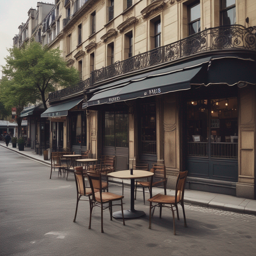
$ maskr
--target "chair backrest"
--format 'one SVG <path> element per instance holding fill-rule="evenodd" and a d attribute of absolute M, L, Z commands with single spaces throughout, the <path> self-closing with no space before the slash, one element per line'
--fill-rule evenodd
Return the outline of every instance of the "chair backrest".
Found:
<path fill-rule="evenodd" d="M 134 171 L 135 170 L 142 170 L 149 171 L 149 164 L 148 163 L 138 162 L 133 166 Z"/>
<path fill-rule="evenodd" d="M 58 154 L 52 154 L 51 161 L 51 166 L 60 166 L 61 164 L 60 157 L 58 153 L 56 152 L 54 152 Z"/>
<path fill-rule="evenodd" d="M 106 156 L 102 159 L 101 164 L 103 167 L 107 167 L 113 171 L 115 170 L 115 156 Z"/>
<path fill-rule="evenodd" d="M 155 173 L 154 174 L 154 182 L 156 181 L 165 180 L 166 178 L 166 172 L 165 165 L 159 164 L 153 164 L 153 168 L 152 166 L 151 172 Z"/>
<path fill-rule="evenodd" d="M 82 166 L 78 166 L 74 168 L 74 174 L 76 183 L 77 193 L 81 195 L 84 195 L 85 197 L 86 193 L 85 179 L 85 174 L 83 172 L 83 168 Z"/>
<path fill-rule="evenodd" d="M 182 171 L 184 172 L 179 172 L 179 174 L 177 178 L 176 186 L 175 197 L 175 201 L 176 203 L 180 201 L 183 201 L 184 196 L 184 192 L 186 180 L 188 172 L 189 171 Z"/>
<path fill-rule="evenodd" d="M 99 192 L 100 194 L 100 198 L 102 202 L 102 189 L 101 174 L 99 173 L 93 173 L 89 172 L 88 174 L 87 172 L 87 176 L 89 180 L 90 186 L 91 187 L 93 200 L 95 200 L 96 202 L 95 196 L 95 192 Z"/>
<path fill-rule="evenodd" d="M 84 152 L 81 152 L 81 156 L 82 154 L 81 158 L 84 159 L 89 158 L 90 150 L 88 150 Z"/>

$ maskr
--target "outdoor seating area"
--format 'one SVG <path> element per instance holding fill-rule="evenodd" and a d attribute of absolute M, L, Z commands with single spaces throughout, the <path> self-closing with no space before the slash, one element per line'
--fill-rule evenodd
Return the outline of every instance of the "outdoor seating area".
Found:
<path fill-rule="evenodd" d="M 90 210 L 89 223 L 89 229 L 91 228 L 93 208 L 97 206 L 101 211 L 101 232 L 104 233 L 103 224 L 103 210 L 109 209 L 111 221 L 113 216 L 116 219 L 122 219 L 123 225 L 125 225 L 125 219 L 132 219 L 142 217 L 146 215 L 144 211 L 139 211 L 135 210 L 135 201 L 138 196 L 138 191 L 142 191 L 144 205 L 146 204 L 145 195 L 147 189 L 150 197 L 146 200 L 149 202 L 149 227 L 151 230 L 151 220 L 154 214 L 155 208 L 159 207 L 159 216 L 162 217 L 162 211 L 163 207 L 171 209 L 172 213 L 174 234 L 176 234 L 175 222 L 175 218 L 179 219 L 178 203 L 182 208 L 184 219 L 184 226 L 187 227 L 184 206 L 184 192 L 187 172 L 180 172 L 177 178 L 176 188 L 174 196 L 166 195 L 166 188 L 167 181 L 166 174 L 166 169 L 164 164 L 153 164 L 149 171 L 149 164 L 140 162 L 133 166 L 133 170 L 127 170 L 115 171 L 115 157 L 111 156 L 103 156 L 99 159 L 89 158 L 90 151 L 86 151 L 80 155 L 69 152 L 52 152 L 51 169 L 50 179 L 52 175 L 52 170 L 58 169 L 58 176 L 62 176 L 62 172 L 65 173 L 66 181 L 68 178 L 68 173 L 73 172 L 76 185 L 76 207 L 73 221 L 76 222 L 78 207 L 80 201 L 88 201 Z M 130 209 L 123 210 L 124 188 L 124 180 L 130 180 Z M 117 194 L 109 191 L 109 178 L 115 178 L 119 180 L 122 187 L 122 195 Z M 155 187 L 163 189 L 163 193 L 159 194 L 153 196 Z M 121 206 L 121 211 L 113 212 L 111 207 L 116 206 Z"/>

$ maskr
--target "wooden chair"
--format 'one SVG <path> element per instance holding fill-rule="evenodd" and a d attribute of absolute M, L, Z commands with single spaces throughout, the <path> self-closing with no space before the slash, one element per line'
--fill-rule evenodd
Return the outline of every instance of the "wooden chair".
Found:
<path fill-rule="evenodd" d="M 160 217 L 161 219 L 162 211 L 162 207 L 166 207 L 171 209 L 173 218 L 173 227 L 174 235 L 176 234 L 175 223 L 175 219 L 174 212 L 176 208 L 177 216 L 177 217 L 179 221 L 178 204 L 180 203 L 182 207 L 183 211 L 184 221 L 184 226 L 187 227 L 184 205 L 184 192 L 186 180 L 188 172 L 184 171 L 185 172 L 180 172 L 177 178 L 175 194 L 175 196 L 173 196 L 158 194 L 152 197 L 152 189 L 151 192 L 151 198 L 147 200 L 150 202 L 149 215 L 149 227 L 151 230 L 151 213 L 153 217 L 153 215 L 155 207 L 160 207 Z M 151 183 L 153 183 L 153 179 L 152 178 Z M 153 214 L 152 212 L 153 209 Z"/>
<path fill-rule="evenodd" d="M 115 156 L 103 156 L 101 159 L 101 173 L 106 175 L 111 172 L 115 171 Z"/>
<path fill-rule="evenodd" d="M 57 167 L 58 171 L 58 176 L 61 175 L 62 175 L 62 171 L 66 171 L 65 170 L 67 167 L 67 165 L 63 163 L 62 164 L 61 157 L 61 156 L 59 152 L 52 152 L 51 155 L 51 163 L 50 176 L 50 180 L 52 175 L 52 170 L 56 171 L 55 170 Z"/>
<path fill-rule="evenodd" d="M 76 185 L 77 198 L 76 203 L 76 207 L 75 214 L 73 222 L 77 221 L 76 220 L 77 213 L 79 201 L 83 199 L 80 198 L 85 197 L 87 197 L 88 199 L 82 200 L 85 201 L 89 201 L 89 197 L 90 196 L 92 195 L 92 191 L 90 187 L 86 187 L 85 179 L 86 175 L 87 174 L 83 171 L 83 167 L 81 166 L 76 166 L 78 167 L 74 167 L 74 173 Z"/>
<path fill-rule="evenodd" d="M 90 150 L 88 150 L 84 152 L 81 152 L 81 159 L 85 159 L 89 158 L 90 152 Z"/>
<path fill-rule="evenodd" d="M 167 181 L 166 176 L 166 170 L 164 165 L 158 164 L 154 164 L 150 171 L 154 173 L 152 186 L 154 187 L 163 186 L 164 190 L 164 194 L 166 195 L 166 185 Z M 136 181 L 135 190 L 135 200 L 136 198 L 137 188 L 138 186 L 142 187 L 143 197 L 144 203 L 145 205 L 145 188 L 149 189 L 149 193 L 151 189 L 151 179 L 146 180 L 148 181 Z"/>
<path fill-rule="evenodd" d="M 121 200 L 121 204 L 113 204 L 116 205 L 121 205 L 121 208 L 123 220 L 123 225 L 125 225 L 125 223 L 123 211 L 123 200 L 122 202 L 123 196 L 107 192 L 102 192 L 102 185 L 101 174 L 99 173 L 87 173 L 88 177 L 90 184 L 90 185 L 92 192 L 92 196 L 88 198 L 90 198 L 90 214 L 89 229 L 91 229 L 91 223 L 92 211 L 95 206 L 99 206 L 101 209 L 101 232 L 104 233 L 103 226 L 103 210 L 108 209 L 110 210 L 110 220 L 112 220 L 112 206 L 113 206 L 112 202 L 114 201 Z M 107 204 L 107 206 L 104 205 Z"/>

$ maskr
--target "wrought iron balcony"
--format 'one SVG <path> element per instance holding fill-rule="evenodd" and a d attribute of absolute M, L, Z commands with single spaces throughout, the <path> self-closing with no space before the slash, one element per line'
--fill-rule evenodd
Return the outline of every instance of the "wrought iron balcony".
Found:
<path fill-rule="evenodd" d="M 133 71 L 140 70 L 159 64 L 171 62 L 189 56 L 206 52 L 227 50 L 240 49 L 256 51 L 256 28 L 246 28 L 240 25 L 233 25 L 231 26 L 225 26 L 213 28 L 210 28 L 181 40 L 137 55 L 123 61 L 117 62 L 115 64 L 93 71 L 91 75 L 93 83 L 94 84 L 113 77 L 122 75 Z"/>
<path fill-rule="evenodd" d="M 76 85 L 72 87 L 70 87 L 60 90 L 54 92 L 49 94 L 49 100 L 50 102 L 55 101 L 61 100 L 61 99 L 70 95 L 71 95 L 83 92 L 84 91 L 86 87 L 88 87 L 90 82 L 90 78 L 87 79 L 83 81 L 81 81 Z"/>
<path fill-rule="evenodd" d="M 177 60 L 191 56 L 195 56 L 202 53 L 220 52 L 225 50 L 243 50 L 256 51 L 256 27 L 246 28 L 240 25 L 233 25 L 229 26 L 225 26 L 213 28 L 210 28 L 181 40 L 152 50 L 144 53 L 142 53 L 122 61 L 117 62 L 109 66 L 93 71 L 87 80 L 83 81 L 84 85 L 77 85 L 76 87 L 64 89 L 58 92 L 51 93 L 49 96 L 49 100 L 55 100 L 76 92 L 81 91 L 90 86 L 95 86 L 96 84 L 108 79 L 123 75 L 132 72 L 134 72 L 148 68 L 159 64 L 170 63 Z"/>

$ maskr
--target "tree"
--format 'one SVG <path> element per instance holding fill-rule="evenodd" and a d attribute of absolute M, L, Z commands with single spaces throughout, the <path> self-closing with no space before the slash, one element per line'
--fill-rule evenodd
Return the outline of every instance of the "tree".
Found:
<path fill-rule="evenodd" d="M 49 49 L 36 42 L 32 42 L 24 46 L 24 48 L 18 48 L 14 47 L 9 49 L 9 56 L 5 57 L 6 65 L 2 67 L 2 72 L 4 75 L 0 84 L 0 100 L 9 111 L 13 107 L 17 107 L 17 116 L 18 132 L 20 136 L 21 124 L 22 119 L 19 116 L 24 107 L 30 103 L 34 104 L 37 100 L 42 101 L 45 109 L 48 109 L 46 104 L 48 93 L 57 90 L 55 88 L 73 86 L 79 81 L 79 73 L 74 67 L 67 68 L 66 63 L 62 57 L 59 49 Z"/>
<path fill-rule="evenodd" d="M 75 85 L 79 80 L 79 73 L 74 67 L 67 68 L 66 63 L 62 57 L 59 49 L 49 49 L 36 42 L 32 42 L 23 48 L 17 48 L 15 47 L 8 50 L 10 55 L 5 58 L 6 64 L 3 68 L 3 73 L 10 82 L 11 80 L 16 87 L 12 88 L 18 93 L 29 95 L 30 100 L 29 102 L 33 103 L 37 100 L 41 100 L 46 110 L 47 108 L 46 102 L 47 100 L 47 96 L 49 92 L 53 92 L 58 86 L 65 87 Z"/>

